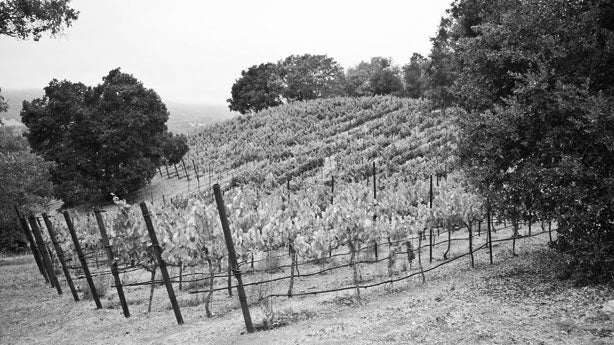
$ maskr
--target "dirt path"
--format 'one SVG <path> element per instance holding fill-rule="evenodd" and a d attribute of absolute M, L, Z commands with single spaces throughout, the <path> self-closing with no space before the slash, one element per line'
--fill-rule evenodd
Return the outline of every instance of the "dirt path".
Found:
<path fill-rule="evenodd" d="M 93 301 L 73 302 L 68 291 L 61 297 L 43 282 L 32 259 L 27 256 L 0 258 L 0 276 L 4 278 L 0 285 L 0 344 L 186 344 L 190 343 L 227 344 L 614 344 L 614 315 L 604 313 L 602 307 L 607 301 L 614 300 L 614 288 L 604 286 L 576 288 L 570 282 L 557 280 L 556 275 L 563 268 L 561 257 L 545 247 L 544 239 L 530 241 L 521 248 L 519 257 L 512 257 L 508 248 L 500 247 L 494 265 L 488 265 L 486 251 L 477 255 L 476 269 L 470 269 L 466 261 L 460 260 L 428 274 L 426 285 L 418 279 L 397 283 L 392 287 L 383 287 L 363 291 L 363 305 L 356 305 L 348 292 L 310 297 L 275 300 L 275 310 L 279 318 L 288 322 L 287 326 L 251 334 L 243 334 L 244 324 L 236 302 L 219 295 L 213 306 L 227 303 L 236 306 L 211 319 L 206 319 L 203 304 L 181 308 L 186 324 L 177 327 L 172 311 L 167 310 L 164 288 L 157 289 L 154 310 L 150 315 L 145 314 L 146 305 L 131 305 L 133 317 L 124 319 L 119 308 L 96 310 Z M 258 306 L 252 306 L 254 320 L 258 319 Z"/>

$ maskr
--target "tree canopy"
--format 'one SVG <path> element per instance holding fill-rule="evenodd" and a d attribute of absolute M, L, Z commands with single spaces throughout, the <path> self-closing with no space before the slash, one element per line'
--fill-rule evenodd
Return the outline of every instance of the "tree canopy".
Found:
<path fill-rule="evenodd" d="M 391 59 L 379 57 L 374 57 L 368 62 L 363 61 L 354 67 L 348 68 L 346 75 L 345 91 L 348 96 L 361 96 L 384 95 L 391 94 L 398 95 L 402 95 L 403 86 L 400 68 L 392 63 Z"/>
<path fill-rule="evenodd" d="M 46 33 L 52 36 L 62 33 L 64 29 L 72 25 L 73 21 L 78 19 L 79 12 L 69 6 L 70 0 L 6 0 L 0 2 L 0 35 L 8 36 L 20 39 L 29 39 L 38 40 Z"/>
<path fill-rule="evenodd" d="M 265 63 L 253 66 L 241 72 L 241 77 L 233 84 L 231 92 L 232 98 L 227 100 L 230 110 L 242 113 L 257 112 L 267 108 L 279 105 L 286 101 L 299 101 L 343 95 L 343 83 L 344 77 L 343 68 L 333 59 L 324 55 L 317 55 L 305 54 L 303 55 L 292 55 L 275 63 Z"/>
<path fill-rule="evenodd" d="M 115 69 L 103 78 L 103 83 L 93 87 L 87 87 L 81 83 L 53 80 L 45 89 L 45 96 L 23 104 L 22 121 L 29 129 L 26 136 L 33 151 L 47 160 L 55 163 L 50 170 L 55 195 L 69 205 L 84 201 L 108 198 L 111 192 L 121 196 L 139 189 L 152 179 L 157 168 L 165 158 L 169 162 L 178 161 L 187 151 L 185 136 L 174 136 L 167 131 L 168 110 L 156 92 L 146 88 L 134 77 Z"/>
<path fill-rule="evenodd" d="M 246 71 L 242 71 L 241 76 L 233 85 L 231 92 L 232 98 L 228 99 L 229 109 L 244 114 L 252 111 L 257 112 L 264 109 L 282 104 L 282 96 L 284 89 L 280 74 L 278 65 L 270 63 L 255 65 L 251 67 Z"/>
<path fill-rule="evenodd" d="M 428 79 L 427 81 L 426 71 L 429 60 L 420 54 L 414 53 L 410 59 L 410 62 L 402 68 L 403 80 L 405 87 L 403 93 L 404 96 L 412 98 L 417 98 L 424 97 L 425 95 Z"/>
<path fill-rule="evenodd" d="M 334 59 L 324 55 L 317 55 L 305 54 L 303 55 L 291 55 L 284 60 L 279 62 L 280 72 L 284 85 L 283 97 L 290 101 L 298 101 L 338 96 L 343 94 L 343 80 L 344 76 L 343 69 Z"/>
<path fill-rule="evenodd" d="M 510 217 L 533 216 L 555 219 L 558 223 L 559 247 L 576 255 L 571 267 L 582 267 L 574 271 L 594 280 L 611 279 L 614 267 L 614 109 L 614 5 L 611 1 L 459 0 L 454 3 L 433 47 L 434 67 L 451 72 L 439 83 L 441 92 L 453 96 L 456 102 L 469 112 L 460 120 L 463 133 L 460 145 L 461 161 L 475 185 L 492 201 L 494 207 Z"/>
<path fill-rule="evenodd" d="M 31 212 L 38 211 L 47 204 L 52 192 L 52 186 L 48 181 L 49 175 L 48 170 L 49 164 L 39 157 L 31 153 L 26 140 L 22 137 L 20 132 L 11 127 L 0 125 L 0 251 L 7 250 L 14 251 L 19 248 L 25 246 L 25 240 L 13 207 L 17 206 L 22 212 Z"/>
<path fill-rule="evenodd" d="M 0 113 L 5 112 L 8 110 L 8 105 L 6 101 L 2 95 L 1 94 L 1 87 L 0 90 Z"/>

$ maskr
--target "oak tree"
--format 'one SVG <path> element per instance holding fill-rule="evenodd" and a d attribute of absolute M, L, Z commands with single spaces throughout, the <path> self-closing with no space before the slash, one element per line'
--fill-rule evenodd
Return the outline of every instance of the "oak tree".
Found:
<path fill-rule="evenodd" d="M 38 41 L 45 33 L 54 36 L 62 33 L 64 29 L 72 25 L 73 21 L 78 20 L 79 12 L 69 6 L 70 0 L 6 0 L 0 2 L 0 35 L 8 36 L 20 39 L 32 39 Z"/>
<path fill-rule="evenodd" d="M 614 126 L 614 2 L 598 0 L 584 1 L 496 0 L 458 0 L 450 11 L 447 45 L 451 53 L 446 58 L 456 74 L 451 88 L 457 100 L 469 112 L 460 121 L 463 133 L 460 145 L 461 161 L 476 185 L 488 196 L 500 195 L 501 212 L 511 209 L 535 212 L 542 218 L 555 220 L 558 224 L 558 247 L 575 255 L 571 267 L 582 267 L 573 271 L 582 279 L 598 280 L 613 279 L 614 266 Z"/>
<path fill-rule="evenodd" d="M 228 99 L 229 109 L 244 114 L 251 112 L 257 112 L 264 109 L 282 104 L 282 100 L 283 86 L 278 65 L 271 63 L 255 65 L 241 72 L 241 77 L 233 84 L 231 92 L 232 98 Z"/>
<path fill-rule="evenodd" d="M 105 76 L 102 83 L 94 87 L 89 87 L 79 83 L 53 80 L 45 89 L 45 97 L 25 102 L 21 113 L 22 121 L 28 128 L 26 136 L 33 151 L 47 160 L 55 163 L 50 170 L 55 196 L 62 199 L 67 205 L 103 198 L 110 198 L 111 192 L 121 197 L 137 190 L 150 181 L 163 160 L 176 161 L 186 153 L 185 136 L 172 136 L 167 130 L 166 123 L 169 115 L 165 105 L 154 90 L 147 89 L 133 76 L 114 69 Z M 164 154 L 173 154 L 167 158 Z"/>

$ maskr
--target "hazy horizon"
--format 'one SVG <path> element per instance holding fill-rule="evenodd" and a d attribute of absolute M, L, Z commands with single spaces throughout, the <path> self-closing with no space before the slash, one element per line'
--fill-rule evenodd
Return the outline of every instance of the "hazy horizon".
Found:
<path fill-rule="evenodd" d="M 110 70 L 120 67 L 123 72 L 132 74 L 148 88 L 154 89 L 164 101 L 188 104 L 225 105 L 232 85 L 243 70 L 260 63 L 275 62 L 293 54 L 325 54 L 339 62 L 345 69 L 376 56 L 391 58 L 398 65 L 406 64 L 414 52 L 428 55 L 432 37 L 451 0 L 421 2 L 394 0 L 372 1 L 341 1 L 329 2 L 318 0 L 307 3 L 291 4 L 281 0 L 213 2 L 191 1 L 165 2 L 160 0 L 104 1 L 73 0 L 70 5 L 80 12 L 80 18 L 59 38 L 43 38 L 37 42 L 0 36 L 0 51 L 4 52 L 0 66 L 0 88 L 8 90 L 42 90 L 53 79 L 81 82 L 87 85 L 97 85 Z"/>

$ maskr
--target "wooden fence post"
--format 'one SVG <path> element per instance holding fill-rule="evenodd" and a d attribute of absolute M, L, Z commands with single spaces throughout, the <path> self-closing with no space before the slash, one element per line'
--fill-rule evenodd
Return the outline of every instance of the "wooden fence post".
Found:
<path fill-rule="evenodd" d="M 169 298 L 178 324 L 180 325 L 184 323 L 177 301 L 169 276 L 167 269 L 166 264 L 162 258 L 162 250 L 159 245 L 153 224 L 148 210 L 145 202 L 141 202 L 140 206 L 146 225 L 152 244 L 153 250 L 159 265 L 166 287 Z"/>
<path fill-rule="evenodd" d="M 487 228 L 488 238 L 489 250 L 490 264 L 493 264 L 492 242 L 491 221 L 492 223 L 490 206 L 488 203 L 487 216 Z"/>
<path fill-rule="evenodd" d="M 195 173 L 197 180 L 198 185 L 200 186 L 199 173 L 198 169 L 193 159 L 192 161 Z"/>
<path fill-rule="evenodd" d="M 431 174 L 430 176 L 429 193 L 429 208 L 432 208 L 433 202 L 433 179 Z"/>
<path fill-rule="evenodd" d="M 41 274 L 44 278 L 46 283 L 50 283 L 44 264 L 42 260 L 41 254 L 38 249 L 36 242 L 28 226 L 26 219 L 22 217 L 16 205 L 14 205 L 15 210 L 21 226 L 24 233 L 29 243 L 31 251 L 35 259 L 37 265 Z"/>
<path fill-rule="evenodd" d="M 433 259 L 433 232 L 432 228 L 429 228 L 429 263 L 432 263 Z"/>
<path fill-rule="evenodd" d="M 47 213 L 43 213 L 42 216 L 46 227 L 55 250 L 58 258 L 62 267 L 65 277 L 72 294 L 74 300 L 77 302 L 79 301 L 79 297 L 75 288 L 69 271 L 66 265 L 63 251 L 57 241 L 56 234 L 51 222 Z"/>
<path fill-rule="evenodd" d="M 103 309 L 95 286 L 89 270 L 85 256 L 82 250 L 76 234 L 72 220 L 69 215 L 68 211 L 64 211 L 63 214 L 68 228 L 70 233 L 71 238 L 75 246 L 75 250 L 79 259 L 85 276 L 96 305 L 97 309 Z"/>
<path fill-rule="evenodd" d="M 474 268 L 474 263 L 473 244 L 473 239 L 472 222 L 470 222 L 470 224 L 468 228 L 469 230 L 469 249 L 471 260 L 471 267 Z"/>
<path fill-rule="evenodd" d="M 62 290 L 57 278 L 55 274 L 50 254 L 47 250 L 45 246 L 43 238 L 35 218 L 34 216 L 30 216 L 28 219 L 38 246 L 40 252 L 41 252 L 44 263 L 52 285 L 57 289 L 58 295 L 62 295 Z"/>
<path fill-rule="evenodd" d="M 112 246 L 110 245 L 103 218 L 102 217 L 101 210 L 95 210 L 94 212 L 97 221 L 103 244 L 106 249 L 107 255 L 114 280 L 115 284 L 123 311 L 123 313 L 126 318 L 130 317 L 128 307 L 123 290 L 122 284 L 120 280 L 116 261 L 112 250 Z"/>
<path fill-rule="evenodd" d="M 178 179 L 182 179 L 181 178 L 179 174 L 178 169 L 175 163 L 174 166 L 176 173 Z"/>
<path fill-rule="evenodd" d="M 190 181 L 189 175 L 184 161 L 183 159 L 181 160 L 184 170 L 184 171 L 186 175 L 187 180 Z"/>
<path fill-rule="evenodd" d="M 237 290 L 246 326 L 248 333 L 253 333 L 254 331 L 245 293 L 241 277 L 241 274 L 237 263 L 236 254 L 225 210 L 225 205 L 222 196 L 219 184 L 214 184 L 213 189 L 216 202 L 222 226 L 232 270 L 237 281 Z"/>

